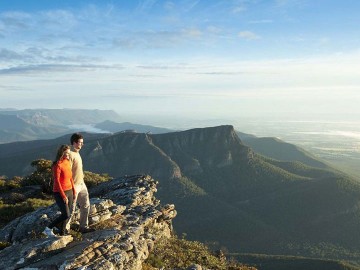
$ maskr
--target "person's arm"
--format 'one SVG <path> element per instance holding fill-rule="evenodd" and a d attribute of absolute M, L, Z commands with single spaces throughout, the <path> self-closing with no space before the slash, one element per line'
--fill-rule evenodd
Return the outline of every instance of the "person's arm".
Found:
<path fill-rule="evenodd" d="M 67 200 L 66 194 L 65 194 L 61 184 L 61 167 L 57 164 L 56 163 L 54 170 L 55 170 L 54 175 L 54 181 L 56 181 L 57 185 L 59 190 L 58 190 L 61 196 L 65 203 L 67 203 L 68 199 Z"/>
<path fill-rule="evenodd" d="M 72 188 L 73 196 L 74 202 L 76 199 L 76 192 L 74 183 L 73 178 L 72 176 L 70 180 L 71 182 Z"/>

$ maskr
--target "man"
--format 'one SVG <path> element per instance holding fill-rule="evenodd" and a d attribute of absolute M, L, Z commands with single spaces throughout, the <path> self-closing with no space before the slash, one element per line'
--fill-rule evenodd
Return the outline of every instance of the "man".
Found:
<path fill-rule="evenodd" d="M 90 208 L 89 193 L 84 181 L 84 175 L 83 168 L 82 159 L 79 153 L 84 143 L 83 136 L 79 133 L 75 133 L 71 136 L 70 140 L 72 147 L 70 154 L 70 161 L 72 168 L 72 172 L 76 194 L 76 198 L 74 202 L 74 205 L 78 204 L 80 211 L 80 226 L 79 231 L 82 233 L 86 233 L 94 230 L 88 227 L 88 220 Z"/>

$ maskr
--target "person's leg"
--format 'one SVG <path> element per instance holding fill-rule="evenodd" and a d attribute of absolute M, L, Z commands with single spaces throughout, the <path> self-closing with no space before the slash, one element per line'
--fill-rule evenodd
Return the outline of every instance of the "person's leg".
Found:
<path fill-rule="evenodd" d="M 61 230 L 60 235 L 64 235 L 66 231 L 66 223 L 65 221 L 70 218 L 70 210 L 69 206 L 72 205 L 73 198 L 72 191 L 73 190 L 68 190 L 70 191 L 65 191 L 65 193 L 69 201 L 69 204 L 66 204 L 60 194 L 61 193 L 55 192 L 54 195 L 55 200 L 62 214 L 58 217 L 52 222 L 51 221 L 50 225 L 47 227 L 51 229 L 57 225 L 60 229 Z"/>
<path fill-rule="evenodd" d="M 58 206 L 61 212 L 61 215 L 57 217 L 54 221 L 52 221 L 48 227 L 51 229 L 64 220 L 65 220 L 69 217 L 68 216 L 67 212 L 68 214 L 67 208 L 68 208 L 64 201 L 59 192 L 54 192 L 54 196 L 56 203 Z"/>
<path fill-rule="evenodd" d="M 84 183 L 75 187 L 78 188 L 79 191 L 77 195 L 77 204 L 79 205 L 80 213 L 80 230 L 84 229 L 88 227 L 88 219 L 90 210 L 90 206 L 89 195 L 86 185 Z"/>
<path fill-rule="evenodd" d="M 71 213 L 73 206 L 73 194 L 72 190 L 67 190 L 69 191 L 65 191 L 65 193 L 68 199 L 68 203 L 66 206 L 66 214 L 67 218 L 62 222 L 61 226 L 61 230 L 60 234 L 63 235 L 65 235 L 66 234 L 68 230 L 67 229 L 67 224 L 71 223 L 69 222 L 71 218 Z"/>
<path fill-rule="evenodd" d="M 76 207 L 76 201 L 73 200 L 75 199 L 72 199 L 71 206 L 69 206 L 70 212 L 70 219 L 69 217 L 66 221 L 65 227 L 66 225 L 66 231 L 70 231 L 71 224 L 72 220 Z"/>

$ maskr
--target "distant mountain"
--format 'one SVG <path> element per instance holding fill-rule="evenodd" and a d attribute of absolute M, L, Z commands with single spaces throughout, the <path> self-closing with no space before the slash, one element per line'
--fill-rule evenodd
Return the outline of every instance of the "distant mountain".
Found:
<path fill-rule="evenodd" d="M 84 131 L 84 126 L 90 126 L 107 120 L 118 121 L 122 118 L 118 114 L 110 110 L 96 110 L 50 109 L 28 109 L 24 110 L 0 110 L 0 122 L 1 126 L 0 137 L 0 144 L 3 143 L 34 140 L 41 139 L 49 139 L 53 138 L 76 131 Z"/>
<path fill-rule="evenodd" d="M 0 133 L 0 143 L 4 143 L 14 141 L 22 141 L 38 139 L 45 138 L 54 138 L 68 132 L 68 128 L 53 125 L 43 126 L 37 126 L 33 124 L 27 122 L 21 118 L 16 115 L 2 115 L 0 112 L 0 124 L 1 128 Z"/>
<path fill-rule="evenodd" d="M 26 156 L 26 153 L 29 153 L 30 156 L 40 151 L 38 150 L 44 148 L 47 152 L 49 149 L 54 150 L 58 146 L 62 144 L 70 144 L 70 138 L 71 134 L 68 134 L 54 139 L 39 140 L 25 141 L 21 141 L 3 144 L 0 144 L 0 158 L 6 158 L 19 155 L 24 155 L 25 153 L 25 160 L 28 160 L 29 156 Z M 83 132 L 82 134 L 89 140 L 102 138 L 112 135 L 105 133 L 89 133 Z M 50 155 L 44 153 L 45 157 Z M 18 163 L 21 164 L 21 161 Z M 14 174 L 9 174 L 12 175 Z"/>
<path fill-rule="evenodd" d="M 117 176 L 147 173 L 159 181 L 157 197 L 164 203 L 175 203 L 179 216 L 173 221 L 177 234 L 186 233 L 188 238 L 223 246 L 234 252 L 293 255 L 347 260 L 360 262 L 360 235 L 358 231 L 360 224 L 360 183 L 346 175 L 331 169 L 311 166 L 295 161 L 284 161 L 257 154 L 242 142 L 232 126 L 218 126 L 220 127 L 202 128 L 163 134 L 149 134 L 126 132 L 85 137 L 85 145 L 82 152 L 85 169 L 98 173 L 108 173 L 112 176 Z M 24 146 L 24 152 L 18 148 L 16 153 L 11 154 L 7 148 L 8 156 L 0 156 L 0 175 L 21 174 L 26 171 L 31 161 L 40 157 L 53 159 L 60 140 L 56 139 L 53 144 L 47 143 L 35 148 Z"/>
<path fill-rule="evenodd" d="M 93 126 L 96 128 L 114 133 L 124 131 L 131 131 L 139 133 L 150 133 L 157 134 L 164 133 L 173 132 L 174 130 L 146 125 L 135 124 L 128 122 L 119 123 L 107 120 L 107 121 L 102 122 L 95 125 Z"/>
<path fill-rule="evenodd" d="M 20 110 L 0 111 L 0 114 L 7 115 L 15 115 L 27 122 L 38 126 L 59 125 L 63 125 L 65 126 L 79 124 L 94 124 L 102 122 L 106 120 L 117 121 L 121 120 L 121 117 L 115 112 L 111 110 L 97 110 L 75 109 L 26 109 Z"/>
<path fill-rule="evenodd" d="M 329 166 L 315 157 L 315 156 L 303 149 L 297 146 L 283 141 L 277 138 L 269 137 L 261 137 L 261 138 L 245 133 L 237 132 L 237 133 L 243 142 L 245 144 L 252 148 L 254 151 L 262 155 L 283 161 L 299 161 L 307 165 L 315 167 L 324 168 L 329 168 Z"/>

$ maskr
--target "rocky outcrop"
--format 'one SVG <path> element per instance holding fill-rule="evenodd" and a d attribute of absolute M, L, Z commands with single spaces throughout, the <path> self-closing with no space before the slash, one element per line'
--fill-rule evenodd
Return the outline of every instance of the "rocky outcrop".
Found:
<path fill-rule="evenodd" d="M 198 128 L 179 132 L 151 135 L 152 141 L 156 145 L 177 164 L 185 175 L 189 174 L 194 175 L 199 174 L 206 170 L 214 167 L 221 168 L 233 165 L 239 162 L 247 162 L 249 155 L 252 151 L 247 146 L 243 145 L 232 126 L 228 125 L 208 128 Z"/>
<path fill-rule="evenodd" d="M 120 178 L 101 184 L 91 190 L 91 209 L 90 226 L 96 229 L 92 233 L 47 238 L 41 233 L 47 224 L 58 214 L 56 205 L 40 209 L 14 220 L 0 231 L 0 241 L 12 242 L 12 245 L 0 251 L 0 269 L 96 269 L 100 270 L 123 269 L 141 269 L 142 262 L 147 258 L 156 240 L 162 237 L 170 237 L 172 229 L 171 220 L 177 215 L 173 205 L 160 206 L 160 201 L 155 198 L 156 182 L 149 176 L 136 175 Z M 74 221 L 76 224 L 78 217 L 78 212 L 74 213 Z"/>

